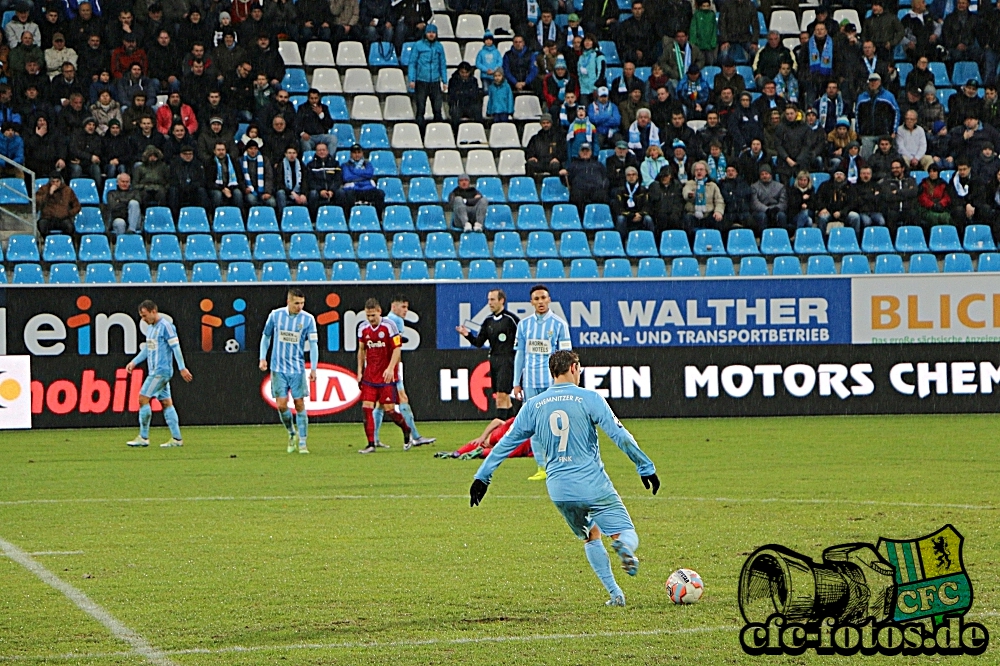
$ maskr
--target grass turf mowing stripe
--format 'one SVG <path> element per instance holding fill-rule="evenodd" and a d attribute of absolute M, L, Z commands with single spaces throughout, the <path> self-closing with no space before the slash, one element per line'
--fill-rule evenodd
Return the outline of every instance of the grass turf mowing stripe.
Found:
<path fill-rule="evenodd" d="M 122 623 L 77 588 L 65 582 L 31 557 L 28 553 L 0 537 L 0 548 L 6 556 L 32 573 L 46 584 L 60 592 L 78 607 L 105 627 L 116 638 L 130 645 L 133 650 L 130 656 L 139 655 L 155 666 L 175 666 L 173 662 L 162 652 L 150 645 L 144 638 Z"/>

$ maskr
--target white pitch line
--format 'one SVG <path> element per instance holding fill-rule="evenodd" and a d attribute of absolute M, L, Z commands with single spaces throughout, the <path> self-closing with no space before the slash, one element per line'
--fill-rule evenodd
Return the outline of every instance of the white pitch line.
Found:
<path fill-rule="evenodd" d="M 26 552 L 0 537 L 0 548 L 6 556 L 32 573 L 46 584 L 60 592 L 79 608 L 105 627 L 116 638 L 130 645 L 132 649 L 130 656 L 139 655 L 155 666 L 175 666 L 173 662 L 162 652 L 153 647 L 142 637 L 114 617 L 80 590 L 61 579 L 35 560 Z"/>
<path fill-rule="evenodd" d="M 42 556 L 64 556 L 81 555 L 85 552 L 81 550 L 77 550 L 75 551 L 38 551 L 29 553 L 27 554 L 33 557 Z"/>

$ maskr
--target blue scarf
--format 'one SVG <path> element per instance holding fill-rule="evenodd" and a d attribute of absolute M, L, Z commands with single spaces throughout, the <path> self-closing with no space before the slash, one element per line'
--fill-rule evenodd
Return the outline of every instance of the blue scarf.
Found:
<path fill-rule="evenodd" d="M 808 44 L 809 55 L 810 65 L 809 63 L 810 72 L 819 74 L 824 76 L 828 76 L 832 73 L 833 65 L 833 39 L 829 34 L 826 38 L 822 53 L 819 52 L 816 42 L 815 36 L 810 37 Z"/>
<path fill-rule="evenodd" d="M 849 163 L 847 171 L 847 180 L 852 184 L 856 183 L 858 179 L 859 174 L 859 170 L 857 164 L 857 157 L 848 156 Z"/>
<path fill-rule="evenodd" d="M 626 180 L 625 189 L 628 196 L 627 202 L 628 208 L 634 208 L 635 205 L 634 196 L 637 191 L 641 185 L 641 181 L 637 181 L 634 185 L 630 185 Z"/>
<path fill-rule="evenodd" d="M 570 79 L 568 75 L 564 78 L 559 78 L 553 74 L 552 79 L 558 87 L 557 99 L 561 102 L 565 102 L 565 95 Z M 563 116 L 565 112 L 563 110 L 560 115 Z"/>
<path fill-rule="evenodd" d="M 232 188 L 237 186 L 238 182 L 235 175 L 235 170 L 230 158 L 226 154 L 225 161 L 225 175 L 223 172 L 223 163 L 217 156 L 215 159 L 217 170 L 215 183 L 224 187 L 228 187 Z"/>
<path fill-rule="evenodd" d="M 827 120 L 829 116 L 829 111 L 830 100 L 827 94 L 823 94 L 818 101 L 818 114 L 820 123 L 825 129 L 827 126 Z M 834 104 L 834 117 L 839 119 L 843 114 L 843 101 L 839 91 Z"/>
<path fill-rule="evenodd" d="M 291 192 L 300 193 L 302 178 L 302 163 L 296 158 L 294 173 L 287 159 L 282 160 L 284 180 L 284 184 L 286 189 Z"/>
<path fill-rule="evenodd" d="M 263 194 L 265 189 L 265 173 L 264 169 L 265 162 L 262 154 L 259 152 L 256 158 L 251 158 L 246 152 L 242 159 L 242 167 L 246 183 L 257 195 Z M 255 168 L 251 168 L 251 160 L 255 161 Z M 254 177 L 256 175 L 256 183 Z"/>
<path fill-rule="evenodd" d="M 695 202 L 695 211 L 696 217 L 700 217 L 704 215 L 706 211 L 707 198 L 706 191 L 706 179 L 696 179 Z"/>
<path fill-rule="evenodd" d="M 791 74 L 786 78 L 779 73 L 774 79 L 777 95 L 785 98 L 788 103 L 797 103 L 799 94 L 799 85 L 796 78 Z"/>
<path fill-rule="evenodd" d="M 683 160 L 679 161 L 675 157 L 671 160 L 676 167 L 677 171 L 677 178 L 678 182 L 683 184 L 687 182 L 688 178 L 686 171 L 687 157 L 686 155 Z"/>
<path fill-rule="evenodd" d="M 569 49 L 572 49 L 573 43 L 574 38 L 578 36 L 582 39 L 584 38 L 585 34 L 584 28 L 582 26 L 578 26 L 574 33 L 574 28 L 567 26 L 566 29 L 566 44 Z"/>
<path fill-rule="evenodd" d="M 546 40 L 556 42 L 558 34 L 557 29 L 558 31 L 555 21 L 549 24 L 547 32 L 545 26 L 539 21 L 536 27 L 536 37 L 539 45 L 544 46 Z"/>
<path fill-rule="evenodd" d="M 720 176 L 724 175 L 727 165 L 725 154 L 721 153 L 718 159 L 714 158 L 710 154 L 706 161 L 708 165 L 710 178 L 714 181 L 720 180 Z"/>

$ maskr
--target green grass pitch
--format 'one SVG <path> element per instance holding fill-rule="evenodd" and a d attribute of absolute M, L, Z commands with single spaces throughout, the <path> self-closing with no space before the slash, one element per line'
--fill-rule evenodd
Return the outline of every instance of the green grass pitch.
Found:
<path fill-rule="evenodd" d="M 663 486 L 657 498 L 644 490 L 629 460 L 602 438 L 603 458 L 640 534 L 640 575 L 632 580 L 615 567 L 629 607 L 612 610 L 582 551 L 539 484 L 526 481 L 535 468 L 527 458 L 505 461 L 480 508 L 468 507 L 468 490 L 477 462 L 433 459 L 432 451 L 455 448 L 480 432 L 483 423 L 426 423 L 421 431 L 439 438 L 438 444 L 403 452 L 394 426 L 382 428 L 391 450 L 360 457 L 361 425 L 313 425 L 308 456 L 287 454 L 281 427 L 186 428 L 184 449 L 156 449 L 169 435 L 155 427 L 150 450 L 131 450 L 123 446 L 134 430 L 4 432 L 0 437 L 0 536 L 75 587 L 176 664 L 718 664 L 846 662 L 847 657 L 745 657 L 738 647 L 737 577 L 746 555 L 764 543 L 779 543 L 818 559 L 823 548 L 846 542 L 922 536 L 950 522 L 965 536 L 964 558 L 976 592 L 970 618 L 983 622 L 995 643 L 981 658 L 854 657 L 865 663 L 1000 663 L 1000 515 L 997 417 L 953 416 L 660 420 L 626 422 L 656 464 Z M 11 558 L 0 557 L 0 663 L 147 664 L 100 624 Z M 681 566 L 696 569 L 707 583 L 703 602 L 686 608 L 671 605 L 662 586 L 670 572 Z"/>

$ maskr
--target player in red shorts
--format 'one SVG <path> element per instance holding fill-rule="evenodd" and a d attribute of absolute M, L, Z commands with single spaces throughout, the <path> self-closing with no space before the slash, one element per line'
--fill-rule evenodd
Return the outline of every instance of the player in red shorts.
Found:
<path fill-rule="evenodd" d="M 391 420 L 402 429 L 404 437 L 404 449 L 410 449 L 411 431 L 400 413 L 396 412 L 398 371 L 401 354 L 402 339 L 399 331 L 391 321 L 381 317 L 381 306 L 375 298 L 369 298 L 365 304 L 366 321 L 360 323 L 357 330 L 358 346 L 358 370 L 357 375 L 361 393 L 363 420 L 368 446 L 359 451 L 362 455 L 376 452 L 375 438 L 374 410 L 377 404 L 384 410 L 384 418 Z"/>
<path fill-rule="evenodd" d="M 506 420 L 494 419 L 488 424 L 481 435 L 455 451 L 443 451 L 433 454 L 437 458 L 458 458 L 463 460 L 487 457 L 495 446 L 510 428 L 514 421 L 513 417 Z M 523 442 L 510 453 L 509 458 L 524 457 L 532 457 L 530 439 Z"/>

